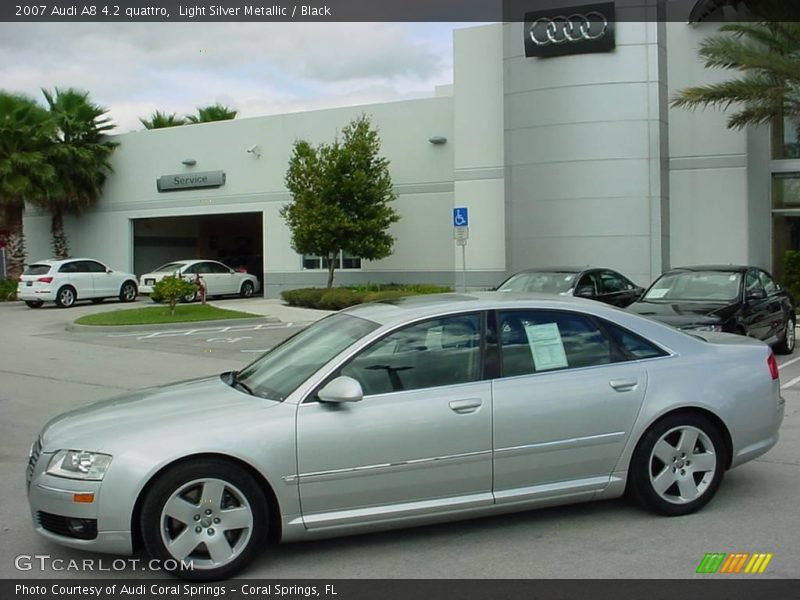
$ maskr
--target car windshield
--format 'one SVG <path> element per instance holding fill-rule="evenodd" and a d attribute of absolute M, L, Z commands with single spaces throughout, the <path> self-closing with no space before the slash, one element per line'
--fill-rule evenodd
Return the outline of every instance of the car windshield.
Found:
<path fill-rule="evenodd" d="M 511 277 L 498 287 L 498 291 L 517 292 L 537 292 L 557 294 L 567 292 L 573 287 L 576 274 L 564 272 L 526 272 L 519 273 Z"/>
<path fill-rule="evenodd" d="M 665 274 L 654 283 L 644 296 L 644 300 L 663 301 L 674 301 L 679 300 L 696 301 L 729 302 L 736 300 L 740 293 L 741 273 L 710 271 L 687 271 Z"/>
<path fill-rule="evenodd" d="M 186 263 L 175 262 L 171 263 L 168 263 L 157 268 L 152 272 L 172 272 L 177 271 L 187 266 Z"/>
<path fill-rule="evenodd" d="M 379 326 L 374 322 L 349 315 L 338 313 L 330 316 L 310 326 L 274 348 L 240 371 L 236 376 L 236 381 L 243 383 L 257 396 L 282 401 L 304 381 L 341 352 Z"/>

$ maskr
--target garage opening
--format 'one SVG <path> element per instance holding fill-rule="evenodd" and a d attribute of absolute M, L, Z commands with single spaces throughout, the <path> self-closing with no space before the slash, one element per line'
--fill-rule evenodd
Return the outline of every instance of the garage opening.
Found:
<path fill-rule="evenodd" d="M 162 265 L 176 260 L 195 259 L 206 259 L 217 260 L 234 269 L 245 271 L 256 276 L 263 286 L 263 213 L 259 212 L 133 219 L 134 263 L 134 272 L 138 275 L 149 272 Z"/>

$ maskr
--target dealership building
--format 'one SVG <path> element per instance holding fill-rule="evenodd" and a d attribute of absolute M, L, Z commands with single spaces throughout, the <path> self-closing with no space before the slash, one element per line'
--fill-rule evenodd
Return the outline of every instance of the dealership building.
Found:
<path fill-rule="evenodd" d="M 136 132 L 115 136 L 119 144 L 101 201 L 78 218 L 66 218 L 72 254 L 99 258 L 114 268 L 142 273 L 176 258 L 215 258 L 263 276 L 265 296 L 272 297 L 289 288 L 325 285 L 326 273 L 319 257 L 298 255 L 291 247 L 291 235 L 278 210 L 291 200 L 283 182 L 294 141 L 303 138 L 313 143 L 328 142 L 351 120 L 365 112 L 380 131 L 382 154 L 389 159 L 401 220 L 392 226 L 394 254 L 378 262 L 342 255 L 336 282 L 426 282 L 460 286 L 465 265 L 467 288 L 486 288 L 498 284 L 507 274 L 530 267 L 593 264 L 617 269 L 643 285 L 671 266 L 707 263 L 748 263 L 779 271 L 784 250 L 800 248 L 800 195 L 793 193 L 800 180 L 800 146 L 792 128 L 728 130 L 723 111 L 672 109 L 668 101 L 683 87 L 727 79 L 732 73 L 707 70 L 696 56 L 699 43 L 719 27 L 710 21 L 629 22 L 619 18 L 625 8 L 609 3 L 571 9 L 570 14 L 587 14 L 567 24 L 557 19 L 564 9 L 544 11 L 524 22 L 469 27 L 454 31 L 454 81 L 425 99 L 259 117 Z M 28 206 L 24 222 L 29 259 L 50 256 L 50 217 Z M 463 250 L 454 239 L 454 208 L 468 217 L 468 238 Z M 724 11 L 723 1 L 681 2 L 685 11 Z"/>

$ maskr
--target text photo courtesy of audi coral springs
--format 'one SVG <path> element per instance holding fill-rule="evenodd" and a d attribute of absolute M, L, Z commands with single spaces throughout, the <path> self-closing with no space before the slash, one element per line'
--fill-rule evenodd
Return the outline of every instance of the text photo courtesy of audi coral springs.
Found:
<path fill-rule="evenodd" d="M 218 580 L 238 573 L 264 549 L 269 536 L 289 542 L 439 521 L 621 496 L 627 489 L 642 506 L 660 515 L 679 516 L 698 511 L 716 495 L 725 471 L 754 459 L 774 446 L 784 413 L 775 358 L 767 345 L 747 337 L 711 332 L 692 335 L 598 302 L 573 297 L 486 291 L 468 295 L 422 296 L 350 308 L 315 322 L 239 371 L 140 391 L 63 414 L 49 421 L 31 447 L 27 478 L 35 530 L 48 540 L 81 549 L 129 555 L 137 538 L 148 555 L 179 576 L 195 580 Z"/>

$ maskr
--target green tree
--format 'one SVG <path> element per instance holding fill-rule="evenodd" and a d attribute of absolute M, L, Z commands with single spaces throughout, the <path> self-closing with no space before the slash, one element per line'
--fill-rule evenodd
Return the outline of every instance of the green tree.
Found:
<path fill-rule="evenodd" d="M 314 147 L 304 139 L 295 142 L 285 179 L 292 201 L 281 209 L 281 215 L 291 230 L 293 250 L 301 254 L 313 254 L 327 258 L 328 275 L 327 288 L 332 287 L 335 270 L 340 252 L 345 251 L 369 260 L 376 260 L 392 255 L 394 240 L 387 229 L 401 217 L 389 204 L 396 198 L 388 168 L 389 160 L 379 156 L 380 138 L 367 117 L 363 115 L 343 128 L 340 139 Z"/>
<path fill-rule="evenodd" d="M 712 36 L 702 42 L 699 51 L 707 68 L 721 68 L 740 72 L 739 76 L 724 82 L 685 88 L 672 100 L 672 106 L 693 109 L 698 107 L 735 108 L 728 120 L 728 127 L 740 129 L 748 125 L 768 124 L 777 118 L 788 117 L 796 122 L 800 119 L 800 23 L 763 21 L 755 23 L 731 23 L 720 26 L 720 34 Z"/>
<path fill-rule="evenodd" d="M 55 88 L 54 92 L 42 90 L 57 128 L 55 142 L 50 149 L 49 158 L 57 176 L 57 184 L 40 204 L 50 212 L 52 241 L 54 256 L 58 258 L 69 257 L 69 247 L 64 228 L 63 217 L 65 212 L 77 215 L 99 200 L 107 175 L 111 170 L 110 157 L 118 144 L 108 139 L 107 135 L 115 126 L 107 115 L 107 109 L 92 103 L 87 92 L 70 88 L 62 89 Z"/>
<path fill-rule="evenodd" d="M 139 120 L 146 129 L 156 129 L 172 127 L 185 125 L 187 121 L 185 118 L 177 116 L 176 112 L 169 114 L 156 110 L 151 115 L 149 119 L 140 118 Z"/>
<path fill-rule="evenodd" d="M 196 115 L 186 115 L 186 121 L 193 124 L 229 120 L 233 119 L 237 116 L 238 111 L 217 103 L 217 104 L 202 107 L 198 107 L 198 111 Z"/>
<path fill-rule="evenodd" d="M 0 91 L 0 206 L 3 210 L 5 225 L 9 231 L 7 246 L 9 278 L 17 279 L 22 272 L 25 260 L 25 251 L 23 225 L 23 216 L 25 201 L 40 202 L 48 196 L 56 179 L 55 170 L 50 163 L 48 156 L 55 133 L 55 125 L 49 113 L 34 100 L 26 96 Z"/>
<path fill-rule="evenodd" d="M 174 275 L 170 275 L 155 283 L 151 295 L 151 299 L 156 302 L 169 304 L 170 314 L 174 316 L 176 307 L 178 303 L 196 294 L 198 290 L 197 285 Z"/>

